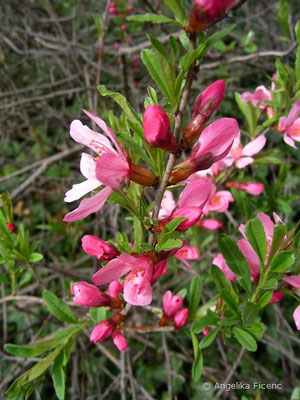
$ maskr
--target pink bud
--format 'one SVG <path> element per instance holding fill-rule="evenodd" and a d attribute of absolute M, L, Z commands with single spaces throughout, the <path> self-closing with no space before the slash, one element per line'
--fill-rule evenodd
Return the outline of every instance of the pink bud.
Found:
<path fill-rule="evenodd" d="M 185 325 L 187 321 L 189 312 L 187 308 L 184 308 L 175 314 L 174 319 L 174 323 L 175 329 L 180 329 L 185 326 Z"/>
<path fill-rule="evenodd" d="M 124 23 L 121 27 L 122 32 L 123 31 L 126 31 L 127 29 L 127 27 Z"/>
<path fill-rule="evenodd" d="M 110 283 L 108 289 L 109 295 L 114 298 L 119 299 L 119 295 L 122 294 L 123 294 L 124 284 L 124 283 L 122 284 L 118 281 L 114 281 Z"/>
<path fill-rule="evenodd" d="M 283 298 L 284 294 L 283 292 L 279 291 L 275 291 L 272 296 L 270 302 L 269 300 L 269 305 L 271 305 L 278 302 Z"/>
<path fill-rule="evenodd" d="M 170 124 L 169 117 L 161 107 L 157 105 L 151 105 L 146 108 L 144 113 L 143 124 L 144 132 L 146 140 L 151 146 L 156 147 L 167 147 L 172 145 L 172 140 L 173 138 L 170 132 Z"/>
<path fill-rule="evenodd" d="M 126 338 L 118 331 L 114 331 L 116 332 L 113 332 L 112 337 L 114 343 L 117 348 L 121 351 L 122 351 L 126 350 L 128 346 L 128 342 Z"/>
<path fill-rule="evenodd" d="M 117 42 L 115 42 L 113 46 L 113 47 L 115 51 L 119 51 L 120 49 L 120 44 Z"/>
<path fill-rule="evenodd" d="M 193 31 L 200 31 L 204 30 L 212 24 L 216 20 L 222 17 L 225 13 L 228 8 L 233 4 L 235 0 L 195 0 L 193 8 L 191 14 L 190 13 L 189 28 Z"/>
<path fill-rule="evenodd" d="M 183 232 L 187 230 L 197 222 L 198 222 L 202 214 L 202 210 L 198 207 L 191 206 L 189 207 L 183 207 L 178 209 L 174 212 L 173 212 L 169 218 L 169 221 L 177 217 L 183 217 L 187 218 L 175 229 L 178 231 Z"/>
<path fill-rule="evenodd" d="M 183 305 L 183 300 L 181 296 L 177 295 L 173 296 L 171 291 L 169 290 L 164 294 L 163 299 L 163 311 L 166 316 L 170 318 L 174 316 L 177 312 L 181 310 Z"/>
<path fill-rule="evenodd" d="M 132 5 L 131 7 L 127 7 L 126 12 L 128 15 L 132 13 L 133 9 Z"/>
<path fill-rule="evenodd" d="M 230 188 L 235 188 L 238 190 L 244 191 L 252 195 L 260 195 L 264 190 L 264 186 L 262 183 L 252 182 L 236 182 L 228 181 L 230 182 L 226 182 L 226 186 Z"/>
<path fill-rule="evenodd" d="M 222 227 L 223 225 L 220 221 L 213 219 L 201 219 L 196 225 L 206 230 L 216 230 Z"/>
<path fill-rule="evenodd" d="M 15 233 L 17 232 L 17 226 L 13 223 L 6 223 L 6 227 L 8 228 L 10 232 Z"/>
<path fill-rule="evenodd" d="M 206 336 L 209 334 L 209 329 L 207 328 L 205 328 L 202 332 L 203 335 Z"/>
<path fill-rule="evenodd" d="M 119 253 L 115 247 L 109 243 L 104 241 L 101 239 L 93 235 L 86 235 L 81 238 L 82 243 L 82 247 L 85 252 L 89 255 L 97 257 L 99 260 L 104 261 L 110 260 L 116 257 Z"/>
<path fill-rule="evenodd" d="M 103 321 L 96 325 L 92 332 L 90 336 L 90 341 L 93 343 L 97 343 L 104 340 L 110 336 L 112 334 L 115 329 L 115 323 L 110 319 L 108 319 Z"/>
<path fill-rule="evenodd" d="M 107 306 L 109 303 L 109 297 L 103 293 L 95 286 L 86 282 L 78 282 L 71 286 L 71 293 L 75 296 L 73 299 L 74 303 L 81 306 L 90 307 L 96 307 Z"/>

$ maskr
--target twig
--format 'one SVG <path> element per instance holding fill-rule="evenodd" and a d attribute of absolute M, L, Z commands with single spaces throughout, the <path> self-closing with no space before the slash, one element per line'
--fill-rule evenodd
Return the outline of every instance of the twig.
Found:
<path fill-rule="evenodd" d="M 162 336 L 162 340 L 163 348 L 165 356 L 165 362 L 167 371 L 168 385 L 168 390 L 169 400 L 171 400 L 173 399 L 172 380 L 172 371 L 170 355 L 168 349 L 166 337 L 165 333 L 163 331 Z"/>
<path fill-rule="evenodd" d="M 125 352 L 120 352 L 120 363 L 121 369 L 120 386 L 121 396 L 121 400 L 126 400 L 126 369 L 125 356 Z"/>

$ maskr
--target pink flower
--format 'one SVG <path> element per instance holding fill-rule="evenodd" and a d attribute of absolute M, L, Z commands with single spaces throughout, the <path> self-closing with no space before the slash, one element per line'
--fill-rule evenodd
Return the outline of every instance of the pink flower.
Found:
<path fill-rule="evenodd" d="M 103 135 L 93 131 L 78 120 L 74 120 L 71 124 L 70 135 L 77 142 L 85 145 L 95 151 L 98 155 L 95 159 L 88 154 L 83 153 L 80 166 L 81 172 L 88 179 L 80 184 L 73 185 L 73 188 L 66 193 L 65 201 L 70 202 L 79 199 L 84 195 L 102 185 L 108 186 L 92 197 L 82 200 L 79 207 L 65 216 L 64 221 L 71 222 L 84 218 L 90 214 L 101 209 L 114 188 L 119 187 L 120 183 L 130 174 L 130 168 L 123 150 L 117 141 L 114 132 L 105 124 L 103 120 L 89 112 L 84 110 L 84 111 L 105 133 L 111 139 L 117 150 L 117 152 L 112 146 L 109 140 Z"/>
<path fill-rule="evenodd" d="M 161 206 L 158 217 L 159 217 L 159 219 L 168 217 L 176 206 L 175 200 L 174 200 L 172 192 L 168 190 L 166 190 L 162 201 Z"/>
<path fill-rule="evenodd" d="M 269 305 L 271 305 L 280 301 L 281 301 L 284 296 L 284 293 L 280 291 L 275 291 L 272 296 L 271 300 L 269 301 Z"/>
<path fill-rule="evenodd" d="M 124 297 L 125 301 L 133 305 L 139 305 L 144 306 L 150 304 L 152 300 L 152 292 L 151 281 L 153 269 L 153 263 L 151 259 L 145 256 L 136 258 L 128 254 L 123 253 L 113 260 L 109 261 L 107 265 L 95 273 L 92 280 L 95 285 L 99 286 L 116 280 L 126 275 L 124 283 Z"/>
<path fill-rule="evenodd" d="M 248 241 L 248 240 L 244 239 L 240 239 L 238 242 L 238 247 L 245 257 L 250 267 L 252 281 L 256 281 L 259 277 L 260 271 L 260 264 L 259 259 L 257 255 Z"/>
<path fill-rule="evenodd" d="M 71 292 L 74 296 L 73 300 L 75 304 L 82 306 L 89 307 L 98 307 L 107 306 L 109 303 L 109 297 L 103 293 L 95 286 L 86 282 L 78 282 L 71 286 Z"/>
<path fill-rule="evenodd" d="M 158 280 L 161 275 L 165 275 L 167 273 L 167 269 L 166 264 L 167 264 L 167 260 L 163 260 L 158 263 L 159 264 L 154 265 L 154 269 L 150 284 L 152 285 Z"/>
<path fill-rule="evenodd" d="M 298 331 L 299 329 L 300 331 L 300 304 L 295 310 L 293 314 L 293 317 Z"/>
<path fill-rule="evenodd" d="M 120 282 L 116 280 L 117 281 L 113 281 L 109 284 L 108 291 L 109 294 L 112 298 L 119 299 L 119 295 L 122 294 L 123 294 L 124 287 L 124 283 L 120 283 Z"/>
<path fill-rule="evenodd" d="M 172 292 L 169 290 L 164 294 L 163 299 L 163 308 L 164 316 L 165 314 L 168 318 L 172 318 L 176 313 L 182 309 L 183 304 L 183 300 L 181 296 L 176 295 L 172 295 Z"/>
<path fill-rule="evenodd" d="M 6 223 L 6 226 L 10 232 L 15 233 L 17 232 L 17 227 L 14 223 L 8 222 L 10 223 Z"/>
<path fill-rule="evenodd" d="M 115 42 L 113 46 L 114 50 L 118 52 L 120 49 L 120 43 L 116 42 Z"/>
<path fill-rule="evenodd" d="M 126 338 L 118 331 L 117 330 L 112 333 L 112 338 L 115 345 L 119 350 L 120 351 L 124 351 L 126 350 L 128 346 L 128 342 Z"/>
<path fill-rule="evenodd" d="M 179 330 L 180 329 L 184 327 L 187 321 L 189 312 L 187 308 L 184 308 L 176 313 L 174 317 L 174 323 L 175 329 Z"/>
<path fill-rule="evenodd" d="M 264 87 L 265 86 L 260 86 L 258 87 L 257 87 L 254 93 L 248 92 L 244 92 L 241 96 L 241 97 L 244 102 L 248 102 L 249 100 L 255 107 L 258 103 L 259 104 L 261 109 L 264 109 L 270 106 L 264 103 L 265 100 L 272 101 L 272 92 Z"/>
<path fill-rule="evenodd" d="M 182 232 L 187 230 L 199 220 L 202 214 L 202 209 L 208 199 L 210 192 L 211 187 L 207 179 L 198 179 L 186 185 L 179 198 L 178 206 L 174 208 L 168 218 L 160 221 L 159 227 L 163 227 L 169 222 L 173 219 L 177 217 L 183 217 L 187 218 L 175 229 Z M 171 202 L 171 198 L 169 198 L 168 201 L 169 202 L 168 207 Z"/>
<path fill-rule="evenodd" d="M 122 32 L 123 31 L 126 31 L 127 29 L 127 27 L 124 23 L 121 27 Z"/>
<path fill-rule="evenodd" d="M 226 181 L 226 186 L 230 188 L 234 188 L 238 190 L 244 191 L 252 195 L 260 195 L 264 190 L 264 186 L 262 183 L 252 182 L 238 182 L 228 181 L 227 183 Z"/>
<path fill-rule="evenodd" d="M 146 141 L 154 147 L 158 147 L 175 151 L 177 147 L 174 137 L 170 134 L 170 121 L 168 116 L 165 112 L 160 106 L 156 105 L 149 105 L 144 112 L 143 125 Z"/>
<path fill-rule="evenodd" d="M 284 141 L 290 146 L 296 149 L 295 141 L 299 142 L 300 140 L 300 117 L 298 118 L 300 111 L 300 100 L 297 100 L 292 107 L 287 117 L 284 117 L 280 118 L 278 126 L 279 129 L 283 134 Z"/>
<path fill-rule="evenodd" d="M 196 225 L 206 230 L 215 230 L 220 229 L 223 225 L 220 221 L 213 219 L 200 219 L 202 220 L 198 221 Z"/>
<path fill-rule="evenodd" d="M 191 143 L 197 138 L 198 138 L 201 132 L 212 115 L 219 107 L 223 99 L 225 90 L 225 80 L 218 80 L 206 88 L 203 92 L 199 94 L 196 100 L 192 109 L 192 118 L 190 123 L 186 127 L 183 134 L 183 141 L 186 148 Z"/>
<path fill-rule="evenodd" d="M 192 11 L 190 15 L 189 24 L 189 28 L 194 31 L 200 31 L 204 30 L 210 26 L 214 21 L 222 17 L 225 13 L 228 8 L 233 4 L 235 0 L 195 0 L 194 5 Z"/>
<path fill-rule="evenodd" d="M 192 149 L 189 157 L 184 161 L 173 168 L 169 182 L 172 185 L 187 179 L 192 174 L 198 171 L 207 169 L 227 155 L 232 147 L 233 141 L 237 136 L 239 132 L 238 124 L 236 120 L 231 118 L 222 118 L 208 125 L 202 132 L 198 140 Z"/>
<path fill-rule="evenodd" d="M 199 252 L 197 248 L 192 246 L 184 245 L 174 254 L 174 256 L 183 262 L 188 268 L 192 268 L 192 265 L 187 262 L 186 260 L 196 260 L 200 258 L 200 256 Z"/>
<path fill-rule="evenodd" d="M 227 166 L 235 165 L 238 169 L 244 168 L 248 165 L 254 162 L 253 156 L 259 153 L 265 145 L 266 139 L 264 135 L 261 135 L 243 147 L 240 141 L 240 136 L 239 134 L 235 140 L 234 139 L 233 145 L 228 155 L 224 160 Z"/>
<path fill-rule="evenodd" d="M 229 191 L 222 191 L 216 192 L 216 187 L 210 180 L 211 184 L 211 189 L 210 196 L 208 201 L 205 205 L 203 209 L 203 214 L 208 215 L 211 211 L 215 211 L 221 213 L 227 210 L 229 206 L 229 203 L 234 201 L 233 197 Z"/>
<path fill-rule="evenodd" d="M 90 336 L 90 341 L 93 343 L 97 343 L 106 339 L 112 334 L 115 329 L 116 326 L 112 319 L 108 319 L 103 321 L 96 325 L 92 332 Z"/>
<path fill-rule="evenodd" d="M 121 253 L 111 244 L 93 235 L 86 235 L 81 238 L 82 246 L 83 250 L 89 255 L 97 257 L 99 260 L 104 261 L 110 260 L 114 258 Z"/>
<path fill-rule="evenodd" d="M 298 275 L 293 275 L 284 277 L 283 280 L 285 281 L 292 286 L 296 288 L 300 289 L 300 274 Z"/>
<path fill-rule="evenodd" d="M 226 262 L 222 254 L 220 252 L 214 259 L 212 263 L 218 267 L 223 273 L 225 276 L 228 282 L 235 280 L 237 276 L 231 271 Z"/>
<path fill-rule="evenodd" d="M 209 330 L 208 328 L 205 328 L 202 332 L 203 335 L 206 336 L 208 335 L 210 331 Z"/>

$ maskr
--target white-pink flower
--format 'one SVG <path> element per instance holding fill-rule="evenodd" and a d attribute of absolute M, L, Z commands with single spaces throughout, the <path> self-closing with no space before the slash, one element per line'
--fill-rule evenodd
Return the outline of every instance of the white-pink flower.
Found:
<path fill-rule="evenodd" d="M 184 245 L 174 254 L 174 256 L 183 262 L 188 268 L 192 268 L 192 265 L 185 260 L 196 260 L 200 258 L 200 256 L 199 252 L 197 248 L 192 246 Z"/>
<path fill-rule="evenodd" d="M 237 168 L 241 169 L 254 162 L 253 156 L 259 153 L 265 145 L 266 141 L 265 135 L 260 135 L 254 140 L 250 142 L 245 146 L 241 145 L 240 134 L 234 141 L 231 149 L 228 155 L 224 160 L 224 161 L 228 167 L 234 164 Z"/>
<path fill-rule="evenodd" d="M 249 100 L 255 107 L 258 103 L 260 107 L 259 108 L 264 109 L 268 107 L 268 105 L 264 103 L 265 100 L 272 101 L 272 92 L 265 87 L 263 86 L 258 86 L 254 92 L 255 93 L 247 92 L 242 93 L 241 97 L 244 102 L 248 102 Z"/>
<path fill-rule="evenodd" d="M 215 211 L 221 213 L 227 210 L 229 206 L 229 203 L 234 201 L 232 194 L 228 191 L 220 191 L 216 192 L 216 187 L 211 181 L 211 188 L 209 200 L 208 200 L 203 209 L 203 211 L 204 215 L 208 215 L 211 211 Z"/>
<path fill-rule="evenodd" d="M 119 144 L 113 131 L 106 125 L 104 121 L 91 113 L 83 110 L 102 130 L 110 139 L 103 135 L 92 130 L 87 126 L 82 124 L 80 120 L 75 120 L 71 123 L 70 132 L 71 137 L 77 142 L 83 144 L 96 152 L 97 156 L 95 158 L 84 152 L 81 158 L 80 169 L 82 173 L 87 180 L 79 184 L 75 184 L 66 194 L 65 201 L 70 202 L 77 200 L 88 193 L 103 185 L 108 186 L 90 198 L 83 199 L 77 208 L 65 216 L 64 221 L 71 222 L 84 218 L 90 214 L 101 209 L 114 188 L 117 188 L 120 184 L 129 174 L 130 168 L 123 150 Z M 110 141 L 115 145 L 116 150 L 112 145 Z"/>
<path fill-rule="evenodd" d="M 283 133 L 283 138 L 285 142 L 286 143 L 290 146 L 296 149 L 295 141 L 299 142 L 300 140 L 300 119 L 299 115 L 300 111 L 300 100 L 299 100 L 294 103 L 287 117 L 284 117 L 280 118 L 278 126 L 279 130 Z"/>

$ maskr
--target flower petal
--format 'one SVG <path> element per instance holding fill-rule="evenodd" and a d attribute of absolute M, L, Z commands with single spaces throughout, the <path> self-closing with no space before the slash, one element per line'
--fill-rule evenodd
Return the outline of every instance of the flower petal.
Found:
<path fill-rule="evenodd" d="M 131 270 L 131 265 L 124 261 L 118 257 L 117 258 L 110 261 L 109 261 L 107 265 L 96 272 L 93 276 L 92 280 L 94 284 L 98 286 L 118 280 L 120 278 L 126 274 Z"/>
<path fill-rule="evenodd" d="M 265 135 L 261 135 L 254 140 L 248 143 L 243 149 L 242 154 L 245 156 L 252 156 L 259 153 L 265 145 L 266 141 L 266 139 Z"/>
<path fill-rule="evenodd" d="M 96 174 L 97 178 L 105 185 L 114 188 L 118 188 L 123 180 L 128 176 L 129 172 L 129 166 L 128 162 L 118 155 L 110 153 L 111 154 L 103 154 L 97 162 L 96 167 Z"/>
<path fill-rule="evenodd" d="M 74 184 L 70 190 L 66 192 L 64 200 L 66 202 L 72 202 L 79 199 L 80 198 L 91 191 L 101 186 L 101 181 L 100 183 L 97 179 L 93 180 L 89 179 L 78 184 Z"/>

